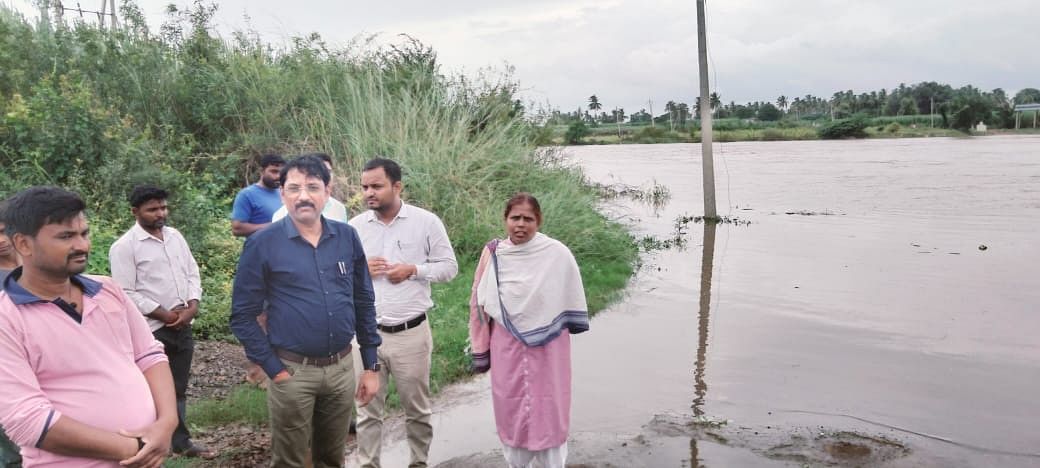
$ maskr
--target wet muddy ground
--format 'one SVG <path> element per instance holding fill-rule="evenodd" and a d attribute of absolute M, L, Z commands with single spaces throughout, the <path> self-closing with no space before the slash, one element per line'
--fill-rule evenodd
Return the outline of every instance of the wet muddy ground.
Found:
<path fill-rule="evenodd" d="M 680 234 L 682 246 L 649 254 L 623 300 L 595 318 L 589 333 L 573 337 L 574 395 L 569 463 L 573 466 L 1012 466 L 1040 466 L 1040 337 L 1040 137 L 988 137 L 984 138 L 816 142 L 739 143 L 716 145 L 716 172 L 719 214 L 743 221 L 712 228 L 690 223 Z M 671 196 L 665 205 L 621 200 L 604 208 L 613 216 L 635 225 L 640 237 L 673 238 L 678 217 L 703 214 L 699 145 L 628 145 L 573 148 L 567 150 L 594 181 L 647 187 L 655 183 L 667 187 Z M 436 403 L 431 461 L 442 466 L 502 466 L 485 377 L 449 389 Z M 387 466 L 406 466 L 407 452 L 399 425 L 387 438 L 384 457 Z"/>

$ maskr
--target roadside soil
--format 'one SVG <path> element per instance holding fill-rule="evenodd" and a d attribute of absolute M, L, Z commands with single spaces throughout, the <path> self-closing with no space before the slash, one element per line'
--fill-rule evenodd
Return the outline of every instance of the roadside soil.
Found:
<path fill-rule="evenodd" d="M 187 392 L 189 404 L 205 399 L 222 399 L 227 397 L 232 389 L 247 381 L 248 362 L 240 345 L 217 341 L 196 341 L 192 367 L 192 375 Z M 192 427 L 193 437 L 197 443 L 203 444 L 219 456 L 213 460 L 199 460 L 191 466 L 228 466 L 241 467 L 268 466 L 270 459 L 270 436 L 267 428 L 238 424 L 238 425 L 214 427 L 202 430 Z"/>
<path fill-rule="evenodd" d="M 207 399 L 225 399 L 235 387 L 246 383 L 266 388 L 267 380 L 264 376 L 249 373 L 250 366 L 240 345 L 217 341 L 196 341 L 192 367 L 192 375 L 187 392 L 188 404 Z M 196 460 L 191 467 L 267 467 L 270 462 L 270 434 L 266 425 L 254 426 L 243 424 L 235 424 L 223 426 L 191 429 L 194 441 L 204 445 L 219 456 L 213 460 Z M 355 446 L 353 433 L 348 438 L 348 452 L 353 450 Z"/>

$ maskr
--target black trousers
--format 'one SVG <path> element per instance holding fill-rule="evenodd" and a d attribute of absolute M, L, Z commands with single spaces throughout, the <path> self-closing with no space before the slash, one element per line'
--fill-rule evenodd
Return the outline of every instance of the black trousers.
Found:
<path fill-rule="evenodd" d="M 173 434 L 171 443 L 173 451 L 183 451 L 191 446 L 190 434 L 186 424 L 186 392 L 190 375 L 194 346 L 192 330 L 190 325 L 180 330 L 176 330 L 166 327 L 161 328 L 153 332 L 154 337 L 164 345 L 174 383 L 178 416 L 178 424 Z"/>
<path fill-rule="evenodd" d="M 20 468 L 22 460 L 20 454 L 19 447 L 12 442 L 0 427 L 0 468 Z"/>

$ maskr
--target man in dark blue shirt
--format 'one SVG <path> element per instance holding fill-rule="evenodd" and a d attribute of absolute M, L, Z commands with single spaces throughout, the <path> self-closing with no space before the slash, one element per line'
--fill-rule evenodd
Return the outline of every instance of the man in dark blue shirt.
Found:
<path fill-rule="evenodd" d="M 356 231 L 347 224 L 327 221 L 321 214 L 330 193 L 330 175 L 320 158 L 305 156 L 290 161 L 281 172 L 282 197 L 289 215 L 249 237 L 246 242 L 238 266 L 233 288 L 231 326 L 233 332 L 243 344 L 249 360 L 259 365 L 272 380 L 267 396 L 272 434 L 272 466 L 303 466 L 309 445 L 315 467 L 342 466 L 349 421 L 355 398 L 362 407 L 375 395 L 379 388 L 377 350 L 381 341 L 376 329 L 374 294 L 362 245 Z M 356 332 L 364 369 L 356 393 L 350 342 Z M 266 300 L 268 314 L 266 335 L 256 321 Z"/>

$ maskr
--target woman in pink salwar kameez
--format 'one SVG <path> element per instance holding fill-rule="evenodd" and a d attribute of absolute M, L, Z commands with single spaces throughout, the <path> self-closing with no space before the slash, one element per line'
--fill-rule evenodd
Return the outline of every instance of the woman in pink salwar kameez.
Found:
<path fill-rule="evenodd" d="M 579 270 L 572 254 L 563 244 L 538 232 L 542 219 L 538 201 L 530 194 L 520 193 L 509 200 L 504 214 L 508 239 L 490 241 L 482 254 L 475 276 L 471 297 L 470 337 L 474 372 L 491 371 L 491 384 L 496 425 L 506 459 L 512 467 L 525 467 L 534 464 L 546 467 L 563 467 L 567 456 L 567 440 L 570 420 L 571 384 L 570 334 L 588 331 L 588 314 Z"/>

